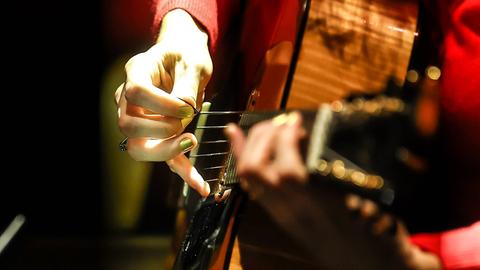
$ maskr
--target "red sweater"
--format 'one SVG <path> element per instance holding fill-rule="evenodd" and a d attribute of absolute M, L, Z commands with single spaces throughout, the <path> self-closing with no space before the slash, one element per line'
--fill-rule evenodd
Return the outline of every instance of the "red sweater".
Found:
<path fill-rule="evenodd" d="M 462 160 L 458 164 L 466 164 L 464 168 L 465 174 L 458 176 L 459 183 L 453 186 L 458 189 L 454 196 L 463 196 L 469 204 L 459 205 L 459 212 L 463 209 L 472 209 L 478 213 L 480 209 L 480 181 L 478 174 L 473 174 L 468 171 L 474 169 L 478 170 L 480 149 L 480 1 L 474 0 L 436 0 L 440 23 L 444 37 L 443 44 L 443 54 L 441 107 L 446 129 L 446 133 L 451 139 L 452 161 Z M 411 237 L 411 241 L 423 249 L 435 253 L 442 261 L 445 269 L 480 269 L 480 221 L 470 226 L 440 233 L 428 234 L 416 234 Z M 211 51 L 214 52 L 221 33 L 228 23 L 235 1 L 225 0 L 154 0 L 154 7 L 156 11 L 154 26 L 156 30 L 162 18 L 169 11 L 175 8 L 181 8 L 187 11 L 201 23 L 208 31 Z M 272 8 L 278 7 L 278 3 L 274 4 L 264 0 L 251 0 L 259 12 L 272 12 Z M 251 20 L 250 26 L 254 27 L 255 20 Z M 294 1 L 283 1 L 289 3 Z"/>

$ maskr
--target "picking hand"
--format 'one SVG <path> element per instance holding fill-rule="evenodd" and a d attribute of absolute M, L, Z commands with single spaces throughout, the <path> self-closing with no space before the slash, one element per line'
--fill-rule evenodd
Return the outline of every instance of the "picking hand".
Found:
<path fill-rule="evenodd" d="M 129 60 L 125 66 L 126 76 L 126 82 L 119 86 L 115 94 L 115 100 L 117 104 L 120 130 L 128 137 L 127 151 L 136 161 L 166 161 L 172 170 L 181 176 L 191 187 L 195 189 L 204 197 L 210 193 L 208 185 L 189 162 L 184 153 L 196 147 L 198 141 L 192 133 L 182 133 L 187 125 L 192 121 L 195 112 L 194 108 L 199 109 L 203 101 L 205 88 L 212 74 L 212 62 L 208 48 L 208 36 L 187 12 L 177 9 L 168 13 L 163 19 L 158 39 L 155 45 L 145 52 L 136 55 Z"/>

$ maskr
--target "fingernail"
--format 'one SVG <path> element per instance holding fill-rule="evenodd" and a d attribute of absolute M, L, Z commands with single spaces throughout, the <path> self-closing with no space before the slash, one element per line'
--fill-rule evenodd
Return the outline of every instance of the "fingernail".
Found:
<path fill-rule="evenodd" d="M 204 182 L 204 195 L 207 196 L 210 194 L 210 187 L 208 183 L 209 182 Z"/>
<path fill-rule="evenodd" d="M 300 116 L 297 112 L 292 112 L 288 114 L 287 124 L 288 126 L 292 126 L 299 120 Z"/>
<path fill-rule="evenodd" d="M 184 128 L 190 123 L 193 118 L 189 117 L 181 119 L 181 123 L 183 128 Z"/>
<path fill-rule="evenodd" d="M 186 138 L 180 141 L 180 148 L 185 152 L 191 149 L 193 145 L 193 141 L 191 140 L 192 139 Z"/>
<path fill-rule="evenodd" d="M 286 123 L 287 123 L 288 119 L 288 115 L 284 113 L 279 115 L 274 118 L 273 118 L 272 122 L 274 126 L 280 126 Z"/>
<path fill-rule="evenodd" d="M 178 109 L 178 116 L 181 118 L 186 118 L 190 117 L 194 115 L 194 111 L 193 107 L 189 106 L 183 106 Z"/>

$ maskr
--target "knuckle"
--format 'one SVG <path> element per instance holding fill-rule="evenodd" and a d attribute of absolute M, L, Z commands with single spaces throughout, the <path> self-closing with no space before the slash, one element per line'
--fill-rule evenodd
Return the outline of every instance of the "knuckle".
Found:
<path fill-rule="evenodd" d="M 166 68 L 166 69 L 170 69 L 180 67 L 179 63 L 180 64 L 184 64 L 183 55 L 182 53 L 175 49 L 167 49 L 164 54 L 163 54 L 161 59 L 163 64 Z"/>
<path fill-rule="evenodd" d="M 191 67 L 199 74 L 204 77 L 210 77 L 212 73 L 213 67 L 212 61 L 209 59 L 205 59 L 201 60 L 198 60 L 194 61 L 191 63 Z"/>
<path fill-rule="evenodd" d="M 131 136 L 135 134 L 137 128 L 136 127 L 132 120 L 128 117 L 120 117 L 118 124 L 120 130 L 124 135 Z"/>
<path fill-rule="evenodd" d="M 127 82 L 125 86 L 125 97 L 127 101 L 133 102 L 136 100 L 140 99 L 143 91 L 142 92 L 142 87 L 137 83 L 131 82 Z"/>
<path fill-rule="evenodd" d="M 260 167 L 257 163 L 249 161 L 244 161 L 240 163 L 238 167 L 238 173 L 241 175 L 246 176 L 253 177 L 257 178 L 260 174 L 261 167 L 260 169 Z"/>
<path fill-rule="evenodd" d="M 202 79 L 206 79 L 210 78 L 213 71 L 213 65 L 212 61 L 210 57 L 196 56 L 190 56 L 188 57 L 184 57 L 181 62 L 180 60 L 179 62 L 184 65 L 182 66 L 186 69 L 190 70 L 191 73 L 198 74 Z"/>
<path fill-rule="evenodd" d="M 250 133 L 252 137 L 257 137 L 257 136 L 262 134 L 265 133 L 266 129 L 268 125 L 268 123 L 266 122 L 262 122 L 257 124 L 252 127 Z"/>
<path fill-rule="evenodd" d="M 125 67 L 124 67 L 127 74 L 141 59 L 144 55 L 144 53 L 140 53 L 132 57 L 126 62 Z"/>
<path fill-rule="evenodd" d="M 290 167 L 284 166 L 282 166 L 278 168 L 278 175 L 281 180 L 296 180 L 296 181 L 304 179 L 305 175 L 304 171 L 300 168 Z"/>

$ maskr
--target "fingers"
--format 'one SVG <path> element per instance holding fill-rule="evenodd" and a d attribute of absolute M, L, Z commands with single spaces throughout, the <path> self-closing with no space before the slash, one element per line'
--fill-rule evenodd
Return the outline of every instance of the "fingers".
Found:
<path fill-rule="evenodd" d="M 172 86 L 172 81 L 166 70 L 164 69 L 162 64 L 156 63 L 145 54 L 139 54 L 131 59 L 126 65 L 127 80 L 125 84 L 125 97 L 128 103 L 136 105 L 155 113 L 167 116 L 179 118 L 191 117 L 194 113 L 193 108 L 188 104 L 172 95 L 168 94 L 165 90 Z M 164 89 L 160 89 L 153 84 L 155 83 L 162 88 L 163 85 Z"/>
<path fill-rule="evenodd" d="M 190 133 L 184 133 L 182 135 L 168 139 L 159 139 L 137 138 L 129 138 L 127 146 L 127 150 L 131 157 L 138 161 L 166 161 L 172 159 L 180 154 L 191 150 L 197 146 L 198 142 L 194 135 Z"/>
<path fill-rule="evenodd" d="M 179 42 L 179 37 L 199 37 L 199 35 L 193 35 L 183 32 L 173 31 L 174 35 L 163 35 L 161 40 L 144 53 L 138 54 L 130 59 L 125 66 L 126 80 L 115 92 L 115 100 L 118 109 L 119 127 L 124 134 L 129 137 L 127 146 L 128 152 L 134 159 L 144 161 L 164 161 L 169 160 L 169 164 L 174 168 L 184 180 L 205 195 L 207 189 L 201 177 L 188 161 L 182 153 L 190 150 L 197 146 L 197 141 L 193 134 L 181 134 L 188 123 L 192 122 L 195 112 L 195 107 L 200 108 L 204 95 L 204 90 L 210 78 L 213 67 L 207 44 L 207 35 L 202 39 L 206 45 L 200 46 L 195 38 L 188 42 Z"/>
<path fill-rule="evenodd" d="M 152 112 L 171 117 L 182 118 L 190 117 L 194 115 L 194 111 L 192 107 L 181 100 L 153 86 L 147 85 L 129 81 L 126 85 L 125 97 L 129 103 L 146 108 Z"/>
<path fill-rule="evenodd" d="M 186 102 L 193 107 L 197 108 L 197 98 L 199 91 L 200 82 L 201 78 L 199 79 L 200 73 L 195 71 L 193 68 L 188 68 L 185 63 L 180 63 L 175 66 L 175 82 L 171 93 L 172 95 L 181 99 Z"/>
<path fill-rule="evenodd" d="M 127 106 L 121 110 L 126 111 L 123 115 L 119 112 L 121 130 L 128 136 L 143 137 L 164 138 L 170 135 L 179 134 L 183 129 L 193 118 L 195 112 L 194 108 L 199 107 L 203 99 L 205 87 L 211 75 L 211 60 L 208 55 L 202 63 L 196 60 L 185 60 L 181 53 L 168 51 L 161 46 L 156 45 L 145 53 L 136 55 L 129 60 L 125 67 L 127 75 L 126 83 L 119 87 L 116 92 L 115 99 L 118 105 L 122 106 L 122 96 Z M 150 121 L 142 119 L 155 120 L 161 124 Z M 171 118 L 181 119 L 180 123 Z M 127 116 L 136 116 L 133 119 Z"/>
<path fill-rule="evenodd" d="M 243 181 L 242 186 L 251 190 L 253 186 L 264 185 L 272 187 L 277 187 L 285 181 L 292 180 L 301 182 L 306 181 L 307 177 L 306 169 L 299 151 L 299 140 L 304 134 L 301 124 L 301 116 L 297 113 L 288 114 L 277 117 L 270 121 L 266 121 L 255 125 L 249 132 L 248 138 L 245 138 L 242 131 L 235 125 L 228 125 L 225 132 L 231 142 L 232 150 L 237 160 L 237 174 L 247 181 Z"/>
<path fill-rule="evenodd" d="M 196 108 L 199 109 L 203 100 L 205 88 L 211 76 L 212 70 L 212 62 L 209 56 L 200 58 L 194 60 L 186 61 L 183 58 L 174 65 L 174 83 L 171 95 L 179 98 Z"/>
<path fill-rule="evenodd" d="M 225 133 L 231 144 L 231 149 L 234 155 L 237 160 L 237 165 L 239 159 L 240 161 L 243 157 L 242 155 L 244 152 L 246 142 L 246 138 L 241 129 L 237 125 L 233 124 L 228 124 L 226 130 L 225 128 Z M 245 179 L 245 177 L 241 178 L 240 185 L 244 190 L 249 192 L 251 199 L 256 199 L 258 194 L 262 193 L 263 188 L 260 184 L 256 178 L 259 176 L 251 175 L 246 177 L 252 178 L 250 179 Z M 245 175 L 245 172 L 240 172 L 240 175 Z M 249 185 L 249 180 L 254 182 Z M 238 168 L 237 173 L 238 175 Z"/>
<path fill-rule="evenodd" d="M 236 154 L 237 164 L 237 174 L 241 177 L 251 180 L 258 179 L 264 183 L 262 184 L 277 185 L 278 181 L 278 175 L 272 165 L 271 158 L 275 155 L 274 150 L 275 141 L 278 127 L 271 124 L 271 122 L 263 122 L 254 126 L 251 130 L 241 152 Z"/>
<path fill-rule="evenodd" d="M 136 137 L 164 138 L 168 138 L 177 134 L 179 130 L 183 130 L 182 121 L 176 118 L 160 116 L 152 119 L 130 116 L 126 115 L 119 120 L 119 127 L 123 134 L 133 138 Z"/>
<path fill-rule="evenodd" d="M 304 135 L 304 131 L 301 125 L 302 121 L 301 116 L 297 111 L 290 114 L 290 119 L 278 134 L 278 139 L 276 145 L 276 158 L 275 160 L 277 171 L 279 175 L 278 179 L 293 179 L 300 182 L 306 182 L 307 178 L 307 171 L 299 150 L 299 141 Z"/>
<path fill-rule="evenodd" d="M 194 167 L 193 167 L 188 159 L 185 155 L 181 154 L 170 160 L 166 162 L 174 172 L 175 171 L 187 184 L 198 192 L 201 196 L 205 197 L 209 195 L 210 191 L 210 187 L 208 183 L 204 181 L 202 177 Z"/>
<path fill-rule="evenodd" d="M 144 109 L 141 107 L 133 105 L 128 105 L 125 98 L 120 98 L 119 115 L 119 120 L 118 125 L 123 134 L 132 138 L 144 137 L 162 139 L 168 138 L 182 132 L 184 127 L 181 119 L 159 115 L 146 114 Z"/>
<path fill-rule="evenodd" d="M 231 124 L 228 124 L 225 130 L 225 134 L 229 139 L 231 144 L 232 150 L 232 151 L 236 157 L 240 156 L 241 152 L 242 153 L 245 146 L 246 140 L 245 136 L 242 131 L 237 125 L 229 123 Z"/>

